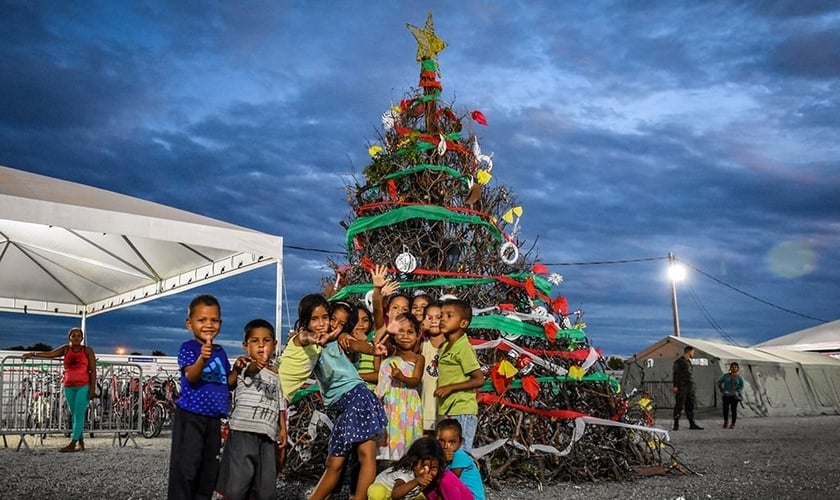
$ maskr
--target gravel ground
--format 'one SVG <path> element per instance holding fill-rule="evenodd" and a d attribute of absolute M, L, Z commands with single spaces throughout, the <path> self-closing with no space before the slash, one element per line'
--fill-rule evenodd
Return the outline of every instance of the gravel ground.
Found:
<path fill-rule="evenodd" d="M 677 450 L 680 462 L 697 474 L 672 474 L 620 483 L 561 484 L 543 488 L 537 485 L 488 491 L 488 500 L 550 498 L 598 500 L 603 499 L 737 499 L 840 498 L 840 416 L 752 418 L 739 420 L 737 429 L 721 429 L 720 419 L 710 415 L 697 421 L 707 429 L 700 431 L 681 430 L 671 433 L 671 442 Z M 42 499 L 88 498 L 95 499 L 165 499 L 168 466 L 169 442 L 165 433 L 151 441 L 138 436 L 136 449 L 130 441 L 126 447 L 121 447 L 110 437 L 86 438 L 87 452 L 60 454 L 56 450 L 68 441 L 62 437 L 49 437 L 42 442 L 30 436 L 25 437 L 29 448 L 16 451 L 19 437 L 6 436 L 6 447 L 0 449 L 0 496 L 5 499 L 37 498 Z M 310 485 L 280 484 L 277 498 L 298 499 Z"/>

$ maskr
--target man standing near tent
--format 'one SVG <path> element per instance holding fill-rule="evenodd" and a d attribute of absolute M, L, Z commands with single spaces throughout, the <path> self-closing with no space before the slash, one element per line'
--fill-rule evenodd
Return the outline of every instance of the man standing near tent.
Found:
<path fill-rule="evenodd" d="M 689 421 L 690 429 L 702 430 L 703 428 L 696 424 L 694 420 L 695 392 L 695 387 L 693 375 L 693 367 L 691 360 L 694 354 L 694 347 L 687 345 L 684 349 L 684 354 L 675 361 L 673 365 L 673 386 L 672 390 L 675 395 L 674 418 L 674 423 L 673 430 L 679 430 L 679 420 L 684 406 L 686 415 Z"/>

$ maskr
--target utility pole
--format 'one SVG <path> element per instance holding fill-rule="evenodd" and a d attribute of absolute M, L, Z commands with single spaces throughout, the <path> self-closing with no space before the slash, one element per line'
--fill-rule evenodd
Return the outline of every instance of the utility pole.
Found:
<path fill-rule="evenodd" d="M 669 265 L 669 275 L 671 291 L 671 299 L 673 319 L 674 336 L 680 337 L 679 315 L 678 310 L 677 295 L 675 283 L 677 279 L 674 272 L 673 272 L 675 264 L 675 257 L 673 253 L 669 251 L 668 255 Z"/>

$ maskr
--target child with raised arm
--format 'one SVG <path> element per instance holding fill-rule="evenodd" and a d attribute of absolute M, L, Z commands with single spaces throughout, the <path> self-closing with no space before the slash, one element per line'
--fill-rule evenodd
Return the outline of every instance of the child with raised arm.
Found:
<path fill-rule="evenodd" d="M 368 489 L 367 496 L 368 500 L 419 500 L 437 498 L 438 481 L 444 467 L 444 458 L 443 451 L 438 443 L 432 438 L 421 438 L 412 443 L 404 455 L 392 466 L 384 470 L 376 477 L 375 481 Z M 461 500 L 461 496 L 444 497 Z"/>
<path fill-rule="evenodd" d="M 438 386 L 433 395 L 439 398 L 438 409 L 438 416 L 455 418 L 462 426 L 464 451 L 471 451 L 476 430 L 478 409 L 476 390 L 483 385 L 485 378 L 482 372 L 474 349 L 470 343 L 466 331 L 472 319 L 472 310 L 467 302 L 457 299 L 450 299 L 442 302 L 441 315 L 441 330 L 447 339 L 439 350 L 438 371 Z"/>
<path fill-rule="evenodd" d="M 352 332 L 353 337 L 357 340 L 368 342 L 372 342 L 374 339 L 373 319 L 372 312 L 362 305 L 356 305 L 358 320 Z M 353 361 L 362 379 L 368 383 L 368 387 L 372 390 L 374 389 L 378 380 L 378 373 L 375 369 L 375 356 L 364 353 L 358 353 L 354 356 L 351 356 L 351 361 Z"/>
<path fill-rule="evenodd" d="M 437 418 L 437 411 L 438 401 L 434 394 L 438 384 L 438 365 L 439 349 L 446 339 L 440 329 L 441 311 L 441 302 L 433 301 L 427 305 L 424 314 L 424 319 L 421 325 L 422 336 L 426 339 L 422 341 L 421 350 L 425 364 L 422 380 L 421 398 L 423 407 L 423 429 L 425 434 L 434 435 Z"/>
<path fill-rule="evenodd" d="M 314 374 L 319 383 L 326 407 L 338 411 L 329 440 L 325 469 L 309 500 L 321 500 L 329 497 L 338 484 L 345 461 L 350 453 L 356 453 L 360 466 L 352 498 L 359 500 L 366 498 L 367 489 L 376 477 L 376 438 L 385 427 L 387 420 L 381 403 L 369 389 L 336 340 L 341 335 L 341 343 L 353 350 L 381 355 L 385 353 L 383 346 L 356 340 L 348 333 L 341 333 L 344 328 L 352 329 L 353 325 L 337 326 L 330 331 L 330 308 L 326 299 L 321 294 L 311 294 L 302 298 L 298 307 L 298 318 L 294 331 L 281 355 L 279 373 L 284 395 L 289 399 L 304 384 L 310 374 Z"/>
<path fill-rule="evenodd" d="M 415 352 L 418 341 L 419 324 L 414 316 L 409 313 L 403 313 L 388 324 L 387 331 L 392 336 L 395 346 L 395 353 L 382 361 L 379 370 L 378 382 L 375 392 L 382 400 L 384 409 L 388 419 L 386 434 L 380 445 L 377 459 L 391 461 L 399 460 L 414 441 L 422 436 L 422 404 L 419 389 L 425 364 L 423 356 Z"/>
<path fill-rule="evenodd" d="M 232 371 L 223 347 L 212 343 L 221 330 L 221 308 L 217 299 L 211 295 L 201 295 L 194 298 L 190 303 L 185 324 L 194 337 L 181 345 L 178 356 L 181 386 L 181 394 L 177 401 L 173 420 L 168 485 L 168 500 L 210 499 L 216 484 L 219 466 L 218 454 L 221 442 L 221 418 L 228 417 L 230 388 L 236 384 L 237 376 L 243 365 L 238 362 Z"/>
<path fill-rule="evenodd" d="M 245 324 L 243 345 L 248 357 L 240 357 L 233 366 L 239 369 L 229 423 L 230 431 L 223 452 L 218 479 L 213 499 L 223 500 L 267 500 L 276 498 L 277 455 L 285 452 L 287 434 L 284 410 L 287 406 L 280 390 L 276 367 L 270 363 L 277 344 L 274 326 L 264 319 L 255 319 Z"/>

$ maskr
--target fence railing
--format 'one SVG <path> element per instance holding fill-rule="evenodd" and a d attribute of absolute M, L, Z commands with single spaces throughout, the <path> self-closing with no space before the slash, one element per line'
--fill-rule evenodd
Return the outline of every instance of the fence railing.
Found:
<path fill-rule="evenodd" d="M 48 435 L 59 434 L 69 434 L 72 424 L 61 383 L 63 364 L 61 360 L 34 358 L 25 361 L 21 356 L 7 356 L 0 361 L 0 433 L 6 446 L 6 435 L 16 435 L 21 437 L 17 447 L 26 446 L 25 436 L 30 435 L 42 439 Z M 140 365 L 129 363 L 97 363 L 97 381 L 95 394 L 88 404 L 85 422 L 85 432 L 92 434 L 113 434 L 114 442 L 124 446 L 129 440 L 135 443 L 134 435 L 141 432 L 143 423 L 144 393 L 142 389 L 143 373 Z"/>

